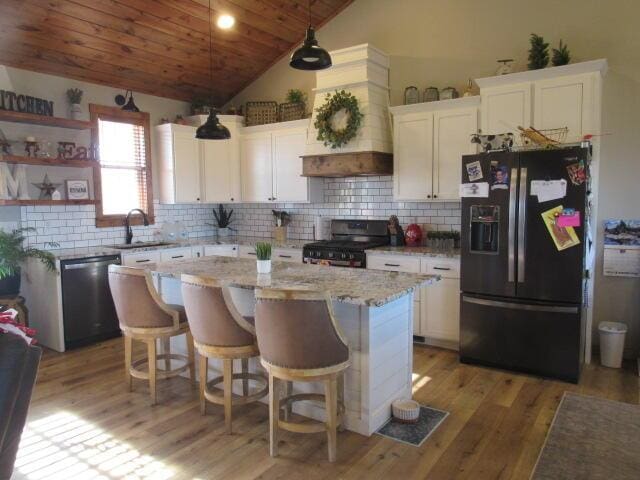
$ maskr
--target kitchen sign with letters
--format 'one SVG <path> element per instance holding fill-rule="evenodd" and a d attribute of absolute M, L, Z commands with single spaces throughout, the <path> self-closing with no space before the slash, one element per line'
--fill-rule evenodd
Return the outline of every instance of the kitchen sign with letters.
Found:
<path fill-rule="evenodd" d="M 52 101 L 21 94 L 17 94 L 11 91 L 0 90 L 0 110 L 6 110 L 48 116 L 54 116 L 54 102 Z"/>

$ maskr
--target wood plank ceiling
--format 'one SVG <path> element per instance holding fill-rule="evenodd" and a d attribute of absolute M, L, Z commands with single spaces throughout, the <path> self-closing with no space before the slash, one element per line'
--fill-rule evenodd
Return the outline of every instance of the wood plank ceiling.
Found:
<path fill-rule="evenodd" d="M 208 97 L 210 90 L 209 71 L 208 0 L 0 0 L 0 64 L 176 99 L 189 101 L 196 97 Z M 294 47 L 301 43 L 308 21 L 306 0 L 212 0 L 214 26 L 213 35 L 214 91 L 216 105 L 223 104 Z M 321 26 L 345 8 L 353 0 L 312 0 L 312 21 L 314 26 Z M 233 15 L 237 21 L 230 30 L 222 30 L 215 26 L 215 21 L 222 12 Z"/>

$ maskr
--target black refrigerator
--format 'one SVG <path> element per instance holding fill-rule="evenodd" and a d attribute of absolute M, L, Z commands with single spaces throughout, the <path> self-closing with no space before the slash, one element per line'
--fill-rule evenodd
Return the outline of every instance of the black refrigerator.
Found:
<path fill-rule="evenodd" d="M 466 156 L 462 160 L 462 182 L 472 196 L 461 199 L 461 246 L 460 351 L 461 361 L 525 372 L 574 382 L 578 382 L 584 353 L 584 331 L 582 315 L 583 291 L 585 280 L 585 251 L 589 180 L 588 169 L 590 157 L 589 148 L 576 147 L 541 151 L 497 152 Z"/>

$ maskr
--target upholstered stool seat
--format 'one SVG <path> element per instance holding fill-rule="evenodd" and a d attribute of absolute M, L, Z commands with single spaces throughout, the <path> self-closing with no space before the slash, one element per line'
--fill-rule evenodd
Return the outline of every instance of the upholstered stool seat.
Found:
<path fill-rule="evenodd" d="M 270 434 L 270 454 L 276 457 L 278 450 L 278 428 L 300 433 L 326 432 L 328 439 L 328 460 L 334 462 L 336 457 L 337 428 L 343 423 L 344 409 L 344 371 L 350 366 L 350 354 L 347 342 L 334 317 L 330 298 L 326 293 L 303 290 L 258 289 L 256 293 L 256 332 L 261 355 L 261 362 L 269 374 Z M 290 420 L 291 406 L 295 401 L 323 401 L 326 409 L 326 422 L 297 423 Z M 291 382 L 324 382 L 324 394 L 291 394 Z M 280 398 L 281 380 L 286 382 L 285 398 Z"/>
<path fill-rule="evenodd" d="M 200 356 L 199 369 L 201 414 L 206 414 L 206 401 L 224 406 L 226 431 L 232 433 L 232 406 L 250 403 L 258 400 L 267 394 L 267 379 L 262 375 L 248 372 L 248 360 L 259 355 L 255 334 L 254 317 L 242 316 L 234 305 L 229 287 L 213 279 L 182 274 L 182 293 L 188 320 L 193 335 L 195 348 Z M 208 358 L 222 359 L 223 369 L 222 375 L 208 381 Z M 234 380 L 242 380 L 242 395 L 234 395 L 232 389 Z M 233 373 L 233 360 L 241 359 L 241 372 Z M 249 393 L 249 380 L 255 381 L 258 386 L 258 391 Z M 216 393 L 212 387 L 223 383 L 222 393 Z"/>
<path fill-rule="evenodd" d="M 148 380 L 153 405 L 157 403 L 156 380 L 174 377 L 189 369 L 192 383 L 195 383 L 195 368 L 193 343 L 184 307 L 177 305 L 171 305 L 164 303 L 155 289 L 150 273 L 142 269 L 113 265 L 109 265 L 109 283 L 125 344 L 125 364 L 127 383 L 131 391 L 133 378 Z M 173 354 L 170 351 L 170 337 L 186 334 L 188 356 Z M 133 339 L 147 343 L 147 357 L 132 362 Z M 163 353 L 158 355 L 156 341 L 163 341 Z M 177 368 L 171 369 L 171 361 L 177 361 L 183 363 Z M 157 369 L 157 360 L 164 360 L 164 369 Z"/>

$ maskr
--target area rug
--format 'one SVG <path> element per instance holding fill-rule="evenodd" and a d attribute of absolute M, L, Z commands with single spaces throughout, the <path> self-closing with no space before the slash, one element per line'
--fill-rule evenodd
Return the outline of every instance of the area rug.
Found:
<path fill-rule="evenodd" d="M 449 414 L 448 412 L 439 410 L 424 406 L 421 406 L 418 422 L 414 424 L 407 424 L 398 422 L 391 419 L 376 432 L 377 434 L 405 443 L 418 447 L 433 433 Z"/>
<path fill-rule="evenodd" d="M 638 480 L 640 476 L 640 406 L 570 393 L 565 393 L 556 413 L 532 476 L 532 480 L 579 480 L 583 479 L 596 480 Z"/>

